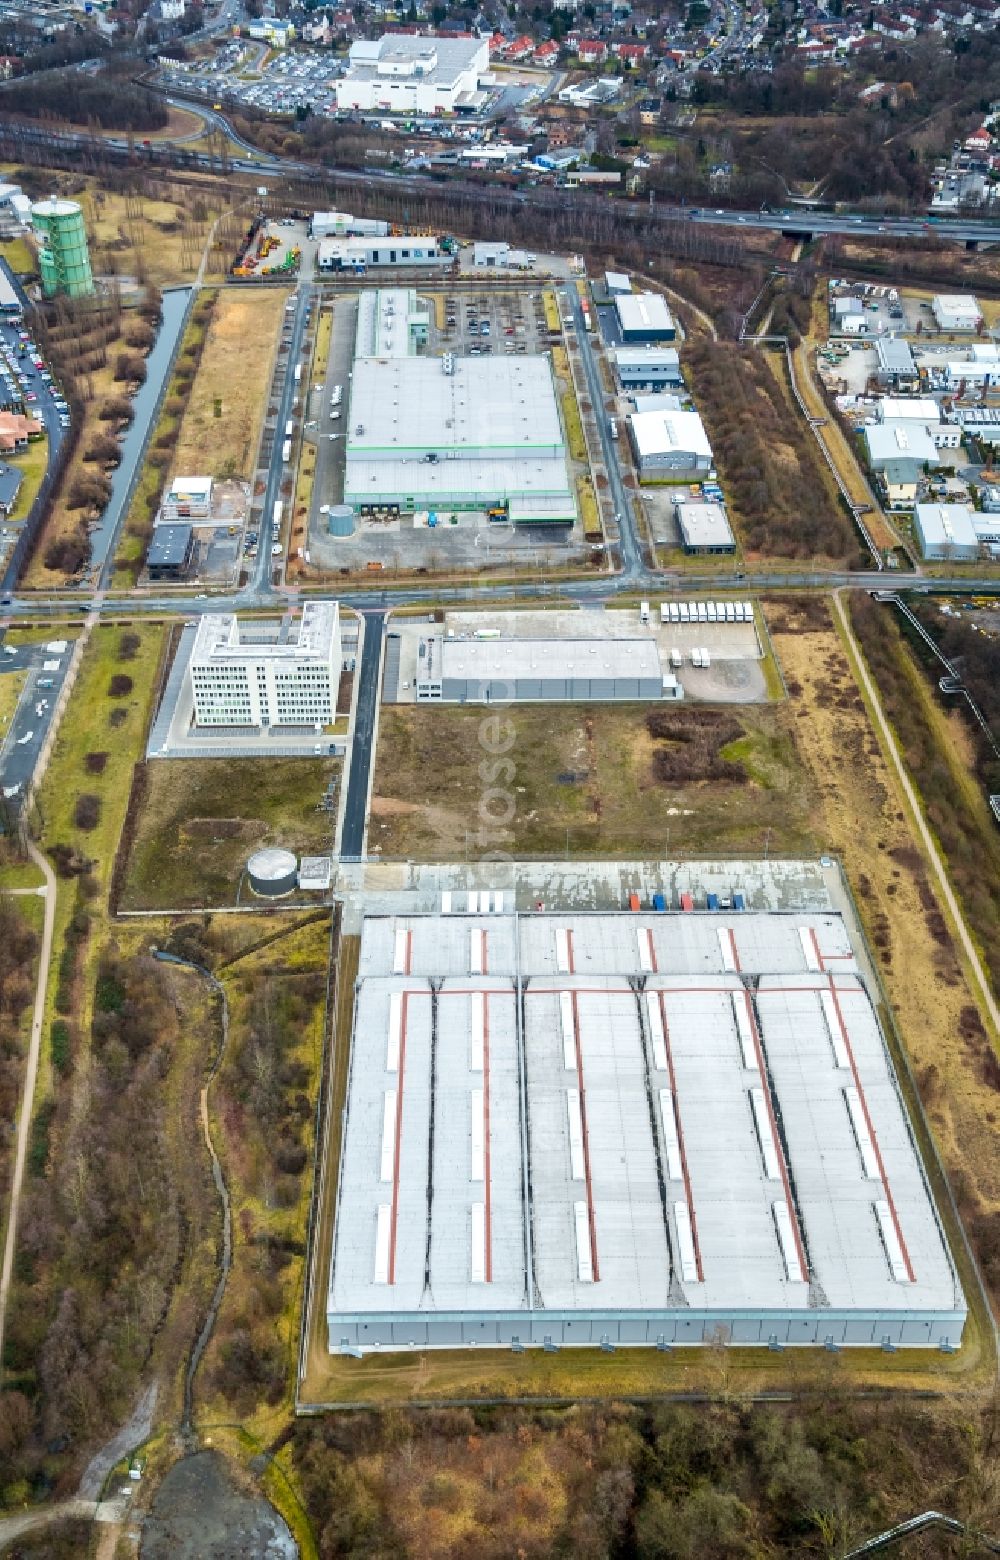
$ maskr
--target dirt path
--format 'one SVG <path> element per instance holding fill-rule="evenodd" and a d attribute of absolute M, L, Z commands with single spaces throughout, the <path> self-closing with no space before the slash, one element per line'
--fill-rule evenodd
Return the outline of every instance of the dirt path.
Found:
<path fill-rule="evenodd" d="M 10 1544 L 25 1535 L 71 1518 L 93 1518 L 96 1508 L 96 1502 L 89 1500 L 73 1498 L 45 1507 L 41 1507 L 15 1515 L 0 1518 L 0 1552 L 6 1553 Z"/>
<path fill-rule="evenodd" d="M 1000 1035 L 1000 1011 L 964 919 L 959 903 L 950 883 L 943 860 L 924 817 L 921 801 L 901 759 L 894 735 L 884 712 L 877 689 L 867 667 L 844 606 L 842 594 L 834 595 L 834 610 L 845 637 L 855 670 L 870 706 L 883 746 L 911 810 L 923 847 L 962 948 L 983 1011 L 988 1014 L 995 1033 Z"/>
<path fill-rule="evenodd" d="M 5 1327 L 27 1150 L 37 1078 L 53 939 L 56 902 L 56 879 L 50 863 L 30 840 L 27 846 L 30 856 L 43 875 L 45 904 L 43 932 L 39 958 L 35 1000 L 18 1126 L 0 1281 L 0 1377 L 2 1372 Z"/>

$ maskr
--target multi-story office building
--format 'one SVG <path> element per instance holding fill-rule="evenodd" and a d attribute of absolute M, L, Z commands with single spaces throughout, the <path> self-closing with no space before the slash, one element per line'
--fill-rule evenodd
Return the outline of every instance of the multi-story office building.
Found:
<path fill-rule="evenodd" d="M 239 622 L 234 614 L 205 614 L 199 625 L 189 665 L 195 726 L 256 728 L 326 726 L 333 722 L 336 712 L 341 656 L 338 603 L 318 600 L 304 605 L 297 636 L 285 639 L 241 638 Z"/>

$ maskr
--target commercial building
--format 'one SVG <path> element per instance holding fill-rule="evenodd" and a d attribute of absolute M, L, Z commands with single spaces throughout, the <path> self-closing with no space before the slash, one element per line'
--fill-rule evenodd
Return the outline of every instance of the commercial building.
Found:
<path fill-rule="evenodd" d="M 627 274 L 610 271 L 605 271 L 605 285 L 608 295 L 613 298 L 618 295 L 629 295 L 632 291 L 631 280 Z"/>
<path fill-rule="evenodd" d="M 317 252 L 317 268 L 323 272 L 363 274 L 369 268 L 386 268 L 439 267 L 449 264 L 451 257 L 440 249 L 438 238 L 431 234 L 387 238 L 353 237 L 321 240 Z"/>
<path fill-rule="evenodd" d="M 653 343 L 673 341 L 676 337 L 676 326 L 672 315 L 664 300 L 658 293 L 631 293 L 615 295 L 614 304 L 622 340 L 626 343 L 645 342 Z"/>
<path fill-rule="evenodd" d="M 205 614 L 198 627 L 188 667 L 196 727 L 213 727 L 276 728 L 285 727 L 326 726 L 335 719 L 341 661 L 339 610 L 335 601 L 309 601 L 303 607 L 297 635 L 276 641 L 251 639 L 252 623 L 244 636 L 235 614 Z"/>
<path fill-rule="evenodd" d="M 549 360 L 543 356 L 473 359 L 447 354 L 443 357 L 358 358 L 354 364 L 346 446 L 345 501 L 359 511 L 482 510 L 505 505 L 510 519 L 522 523 L 572 523 L 577 512 L 567 469 L 562 429 Z"/>
<path fill-rule="evenodd" d="M 86 232 L 81 206 L 74 201 L 51 198 L 35 203 L 31 209 L 32 225 L 41 242 L 39 265 L 43 291 L 46 297 L 61 295 L 72 297 L 86 296 L 94 291 Z"/>
<path fill-rule="evenodd" d="M 501 269 L 507 266 L 510 253 L 510 244 L 500 241 L 476 241 L 473 245 L 473 266 L 477 268 L 494 268 Z"/>
<path fill-rule="evenodd" d="M 973 512 L 964 504 L 917 503 L 914 512 L 914 529 L 922 557 L 927 560 L 976 561 L 979 555 L 980 539 L 975 526 Z"/>
<path fill-rule="evenodd" d="M 428 342 L 429 312 L 412 289 L 384 288 L 363 291 L 359 297 L 355 345 L 355 358 L 383 357 L 409 357 Z"/>
<path fill-rule="evenodd" d="M 736 551 L 735 540 L 724 506 L 716 503 L 678 502 L 675 506 L 675 515 L 680 532 L 683 549 L 688 554 L 731 554 Z"/>
<path fill-rule="evenodd" d="M 186 476 L 173 478 L 161 503 L 160 518 L 167 522 L 182 520 L 207 520 L 211 514 L 212 477 Z"/>
<path fill-rule="evenodd" d="M 478 37 L 449 38 L 391 34 L 376 40 L 358 40 L 350 46 L 347 74 L 335 84 L 337 107 L 340 112 L 355 110 L 408 115 L 431 115 L 478 112 L 487 99 L 479 89 L 479 78 L 489 72 L 489 41 Z"/>
<path fill-rule="evenodd" d="M 367 916 L 362 927 L 327 1300 L 328 1345 L 332 1353 L 420 1348 L 702 1345 L 957 1348 L 968 1308 L 931 1197 L 883 1035 L 842 917 L 833 910 L 773 913 L 511 913 L 498 894 L 483 914 L 475 913 Z"/>
<path fill-rule="evenodd" d="M 416 687 L 417 702 L 447 702 L 620 701 L 660 699 L 663 695 L 663 677 L 658 649 L 654 639 L 474 638 L 454 639 L 435 634 L 421 640 Z"/>
<path fill-rule="evenodd" d="M 377 237 L 389 235 L 389 224 L 385 220 L 369 218 L 357 217 L 349 213 L 332 211 L 330 212 L 314 212 L 310 220 L 309 229 L 310 236 L 316 239 L 331 237 L 358 236 Z"/>
<path fill-rule="evenodd" d="M 902 391 L 911 391 L 919 386 L 919 375 L 910 345 L 905 339 L 895 336 L 879 337 L 875 344 L 876 362 L 876 378 L 882 387 Z"/>
<path fill-rule="evenodd" d="M 0 318 L 6 321 L 20 321 L 23 312 L 23 308 L 20 295 L 5 267 L 0 267 Z"/>
<path fill-rule="evenodd" d="M 681 411 L 669 408 L 663 411 L 648 411 L 629 415 L 628 424 L 635 457 L 641 478 L 655 478 L 658 474 L 703 473 L 711 469 L 713 462 L 711 447 L 700 416 L 695 411 Z"/>
<path fill-rule="evenodd" d="M 679 354 L 675 348 L 635 347 L 625 346 L 611 349 L 610 354 L 623 391 L 627 392 L 636 390 L 654 392 L 659 390 L 681 388 L 684 383 L 680 367 Z"/>
<path fill-rule="evenodd" d="M 931 435 L 926 428 L 918 424 L 890 421 L 866 426 L 864 435 L 868 450 L 869 461 L 874 471 L 880 471 L 887 462 L 902 458 L 935 467 L 939 464 L 937 447 Z"/>
<path fill-rule="evenodd" d="M 146 567 L 152 581 L 181 580 L 186 576 L 190 566 L 194 544 L 193 527 L 188 523 L 164 523 L 156 526 L 147 552 Z"/>
<path fill-rule="evenodd" d="M 977 299 L 971 295 L 940 295 L 933 296 L 931 307 L 936 324 L 941 331 L 952 333 L 978 333 L 983 327 L 983 316 Z"/>
<path fill-rule="evenodd" d="M 880 423 L 891 424 L 908 429 L 922 429 L 930 436 L 937 448 L 959 448 L 961 441 L 961 430 L 956 424 L 943 422 L 940 405 L 931 397 L 896 398 L 884 397 L 878 402 L 877 413 Z"/>

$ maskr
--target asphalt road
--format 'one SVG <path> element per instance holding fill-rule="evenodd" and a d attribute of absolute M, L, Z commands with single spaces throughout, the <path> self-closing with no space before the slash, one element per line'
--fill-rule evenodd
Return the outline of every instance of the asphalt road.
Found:
<path fill-rule="evenodd" d="M 32 775 L 50 724 L 72 654 L 71 641 L 64 652 L 47 652 L 43 643 L 21 647 L 11 654 L 13 647 L 5 645 L 0 654 L 0 679 L 25 670 L 27 675 L 19 702 L 8 729 L 0 735 L 0 779 L 6 807 L 15 811 Z M 58 669 L 45 670 L 45 663 L 58 663 Z M 50 682 L 52 687 L 39 687 L 40 682 Z"/>
<path fill-rule="evenodd" d="M 313 289 L 310 283 L 300 282 L 296 296 L 296 303 L 284 382 L 280 398 L 272 455 L 266 484 L 259 531 L 258 553 L 249 590 L 257 594 L 270 594 L 272 571 L 276 562 L 271 553 L 272 544 L 278 540 L 273 525 L 274 508 L 279 499 L 286 470 L 282 458 L 285 426 L 292 417 L 292 404 L 297 395 L 304 400 L 308 389 L 308 364 L 303 364 L 302 377 L 298 385 L 295 380 L 295 366 L 301 359 L 307 316 L 313 301 Z M 231 610 L 214 600 L 206 610 Z"/>
<path fill-rule="evenodd" d="M 359 673 L 359 684 L 340 849 L 340 860 L 358 859 L 363 855 L 368 807 L 369 779 L 373 754 L 382 646 L 385 628 L 385 611 L 368 611 L 364 617 L 364 641 Z"/>

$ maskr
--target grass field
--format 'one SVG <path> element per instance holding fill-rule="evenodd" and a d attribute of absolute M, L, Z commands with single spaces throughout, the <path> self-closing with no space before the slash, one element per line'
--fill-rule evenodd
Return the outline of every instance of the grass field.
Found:
<path fill-rule="evenodd" d="M 26 518 L 46 472 L 48 452 L 48 439 L 44 437 L 30 443 L 22 454 L 11 456 L 9 463 L 22 471 L 23 475 L 15 506 L 8 519 L 8 524 L 20 523 Z"/>
<path fill-rule="evenodd" d="M 822 845 L 842 858 L 887 990 L 936 1140 L 965 1212 L 978 1214 L 992 1246 L 979 1245 L 980 1259 L 992 1264 L 995 1288 L 1000 1282 L 1000 1265 L 990 1227 L 1000 1224 L 1000 1167 L 995 1150 L 996 1092 L 975 1041 L 975 1011 L 954 945 L 918 849 L 905 802 L 881 753 L 842 644 L 824 608 L 816 601 L 806 614 L 801 607 L 772 609 L 768 614 L 775 647 L 782 664 L 796 718 L 809 731 L 802 757 L 820 801 L 818 823 Z"/>
<path fill-rule="evenodd" d="M 27 677 L 27 671 L 17 671 L 3 674 L 0 678 L 0 743 L 2 743 L 6 735 Z"/>
<path fill-rule="evenodd" d="M 305 855 L 331 849 L 333 817 L 316 809 L 329 779 L 340 771 L 339 762 L 327 760 L 248 759 L 242 760 L 182 760 L 149 763 L 145 769 L 145 797 L 141 804 L 122 897 L 123 908 L 168 908 L 232 903 L 248 856 L 262 845 L 279 844 Z"/>
<path fill-rule="evenodd" d="M 222 181 L 205 180 L 203 186 L 190 187 L 162 180 L 146 183 L 147 194 L 117 192 L 101 186 L 97 180 L 88 180 L 74 197 L 83 203 L 95 272 L 139 275 L 158 286 L 169 286 L 195 277 L 212 222 L 231 202 L 231 193 Z"/>
<path fill-rule="evenodd" d="M 797 753 L 792 715 L 787 708 L 659 711 L 677 739 L 653 737 L 648 729 L 649 705 L 506 706 L 501 717 L 515 733 L 509 756 L 516 771 L 510 785 L 516 809 L 508 835 L 488 848 L 478 844 L 480 798 L 487 787 L 479 772 L 484 754 L 478 739 L 484 711 L 456 708 L 386 707 L 381 716 L 369 838 L 385 857 L 450 860 L 496 848 L 529 855 L 625 856 L 683 852 L 760 853 L 769 829 L 774 850 L 790 854 L 816 850 L 813 814 L 818 796 Z"/>
<path fill-rule="evenodd" d="M 191 394 L 181 423 L 173 464 L 174 473 L 207 473 L 217 477 L 252 477 L 271 377 L 276 341 L 289 291 L 283 288 L 270 291 L 220 290 Z"/>
<path fill-rule="evenodd" d="M 6 241 L 0 244 L 0 255 L 17 275 L 29 275 L 37 270 L 37 263 L 34 252 L 25 238 L 19 238 Z"/>

